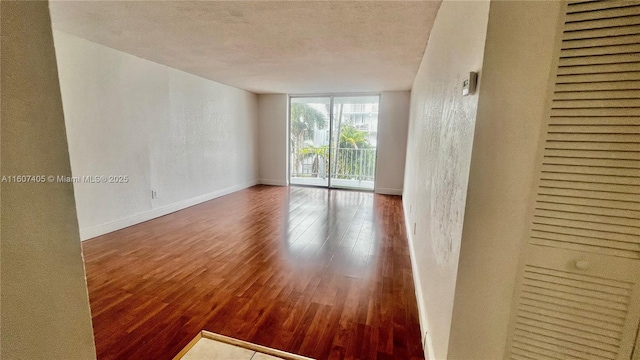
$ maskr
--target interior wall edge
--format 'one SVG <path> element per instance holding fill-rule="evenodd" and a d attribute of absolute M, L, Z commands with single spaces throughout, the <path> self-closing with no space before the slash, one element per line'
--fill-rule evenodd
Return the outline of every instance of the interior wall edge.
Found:
<path fill-rule="evenodd" d="M 379 113 L 377 133 L 377 148 L 374 192 L 395 195 L 401 195 L 403 190 L 406 161 L 406 156 L 410 110 L 411 91 L 382 91 L 379 97 Z"/>
<path fill-rule="evenodd" d="M 554 49 L 562 2 L 491 1 L 489 16 L 477 116 L 469 176 L 469 180 L 450 334 L 448 359 L 504 359 L 517 271 L 530 203 L 532 184 L 535 178 L 534 167 L 543 122 Z M 514 92 L 514 84 L 520 85 Z"/>
<path fill-rule="evenodd" d="M 412 237 L 411 220 L 408 215 L 407 203 L 403 197 L 403 215 L 405 222 L 405 226 L 411 262 L 412 278 L 414 283 L 414 287 L 418 308 L 418 315 L 421 334 L 421 338 L 425 359 L 433 359 L 433 347 L 429 337 L 427 336 L 429 329 L 426 310 L 424 306 L 424 297 L 419 274 L 413 236 Z"/>
<path fill-rule="evenodd" d="M 112 184 L 93 184 L 78 180 L 73 184 L 81 236 L 84 240 L 142 222 L 258 183 L 258 98 L 255 94 L 149 61 L 64 32 L 53 31 L 56 49 L 72 174 L 79 179 L 91 174 L 128 176 L 125 181 Z"/>
<path fill-rule="evenodd" d="M 2 195 L 0 211 L 1 255 L 0 276 L 2 280 L 0 318 L 0 358 L 5 359 L 51 359 L 82 360 L 96 359 L 96 349 L 73 191 L 71 183 L 50 181 L 51 175 L 68 176 L 72 175 L 65 125 L 50 18 L 47 1 L 1 1 L 0 44 L 2 51 L 0 66 L 1 107 L 2 129 L 0 133 L 0 175 L 15 179 L 1 182 Z"/>
<path fill-rule="evenodd" d="M 258 164 L 258 177 L 263 185 L 288 186 L 288 106 L 289 102 L 287 94 L 258 94 L 258 152 L 257 156 Z"/>
<path fill-rule="evenodd" d="M 482 75 L 476 92 L 467 96 L 462 95 L 461 85 L 471 71 L 482 73 L 486 31 L 489 12 L 489 1 L 444 1 L 439 10 L 411 94 L 403 198 L 412 254 L 415 258 L 413 271 L 421 310 L 420 314 L 421 322 L 426 325 L 422 334 L 429 359 L 448 359 L 452 312 L 455 301 L 455 291 L 471 160 L 479 92 L 483 85 Z M 465 19 L 464 29 L 458 25 L 461 18 Z"/>

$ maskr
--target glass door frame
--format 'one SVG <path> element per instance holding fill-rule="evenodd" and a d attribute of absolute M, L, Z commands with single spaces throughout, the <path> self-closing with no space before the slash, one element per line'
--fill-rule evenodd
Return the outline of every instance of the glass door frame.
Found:
<path fill-rule="evenodd" d="M 340 98 L 355 97 L 378 96 L 378 128 L 380 119 L 379 117 L 381 92 L 359 92 L 357 93 L 329 93 L 307 94 L 288 94 L 287 99 L 287 135 L 286 139 L 287 145 L 287 161 L 286 165 L 287 177 L 287 184 L 292 186 L 291 179 L 291 162 L 292 158 L 291 149 L 291 110 L 292 98 L 330 98 L 330 103 L 328 124 L 329 130 L 328 170 L 328 181 L 326 186 L 314 185 L 292 184 L 298 186 L 308 186 L 332 189 L 342 189 L 375 192 L 375 181 L 377 170 L 377 145 L 376 147 L 374 177 L 374 189 L 366 189 L 346 187 L 336 187 L 331 185 L 332 169 L 331 155 L 332 151 L 334 111 L 334 98 L 338 97 Z M 376 127 L 376 134 L 378 130 Z"/>

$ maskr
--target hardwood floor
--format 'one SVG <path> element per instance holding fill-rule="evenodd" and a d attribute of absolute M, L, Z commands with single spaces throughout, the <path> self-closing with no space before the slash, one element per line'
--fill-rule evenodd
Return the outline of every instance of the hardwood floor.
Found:
<path fill-rule="evenodd" d="M 83 242 L 98 359 L 171 359 L 202 329 L 258 344 L 318 359 L 424 359 L 407 241 L 400 197 L 358 192 L 295 187 L 256 186 L 159 218 Z"/>

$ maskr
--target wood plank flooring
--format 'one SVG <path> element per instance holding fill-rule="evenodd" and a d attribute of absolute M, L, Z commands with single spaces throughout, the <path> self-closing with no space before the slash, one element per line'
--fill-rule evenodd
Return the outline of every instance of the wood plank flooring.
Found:
<path fill-rule="evenodd" d="M 202 329 L 265 346 L 318 359 L 424 359 L 407 241 L 400 197 L 358 192 L 296 187 L 255 186 L 178 212 L 86 241 L 83 246 L 98 359 L 171 359 Z"/>

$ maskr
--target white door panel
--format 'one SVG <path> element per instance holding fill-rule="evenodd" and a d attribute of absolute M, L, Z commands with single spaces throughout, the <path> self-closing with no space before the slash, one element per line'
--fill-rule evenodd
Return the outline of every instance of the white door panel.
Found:
<path fill-rule="evenodd" d="M 566 8 L 566 16 L 558 51 L 559 57 L 546 125 L 537 166 L 539 170 L 526 245 L 517 279 L 506 359 L 627 359 L 640 360 L 640 349 L 636 351 L 640 305 L 640 1 L 570 1 Z"/>

